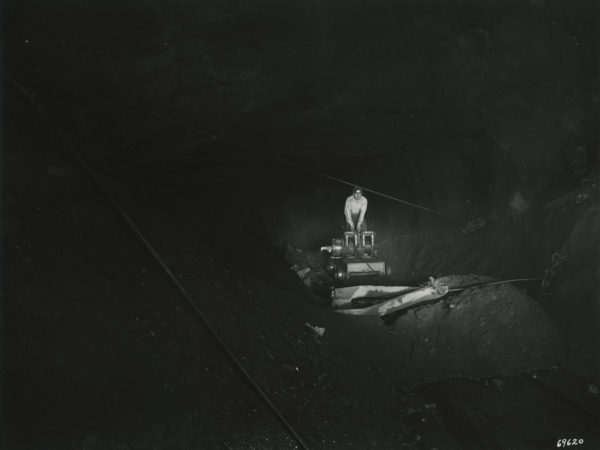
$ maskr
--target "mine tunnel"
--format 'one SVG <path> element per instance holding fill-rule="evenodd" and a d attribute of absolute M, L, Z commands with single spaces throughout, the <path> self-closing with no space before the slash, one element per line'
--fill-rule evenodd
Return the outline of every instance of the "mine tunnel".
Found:
<path fill-rule="evenodd" d="M 5 1 L 2 13 L 2 305 L 0 447 L 10 449 L 239 449 L 304 448 L 529 449 L 600 446 L 600 300 L 599 45 L 600 5 L 595 1 L 479 1 L 197 0 L 54 1 Z M 368 202 L 365 218 L 376 237 L 377 259 L 389 268 L 381 277 L 337 279 L 328 269 L 333 245 L 346 231 L 344 204 L 357 185 Z M 335 309 L 335 289 L 371 285 L 435 291 L 435 296 L 380 313 L 364 313 L 394 299 L 365 300 L 349 309 Z"/>

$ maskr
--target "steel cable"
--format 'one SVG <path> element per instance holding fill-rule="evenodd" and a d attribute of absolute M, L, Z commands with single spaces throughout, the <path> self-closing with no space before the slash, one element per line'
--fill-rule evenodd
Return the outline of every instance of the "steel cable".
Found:
<path fill-rule="evenodd" d="M 355 186 L 359 183 L 354 183 L 310 168 L 293 162 L 272 154 L 261 151 L 246 145 L 220 136 L 207 130 L 202 129 L 192 124 L 155 112 L 145 111 L 154 116 L 185 127 L 191 130 L 210 137 L 214 141 L 218 140 L 236 147 L 279 162 L 286 165 L 350 186 Z M 362 189 L 388 199 L 419 209 L 438 215 L 457 222 L 464 222 L 460 219 L 449 215 L 414 203 L 409 202 L 373 189 L 367 188 L 361 185 Z"/>

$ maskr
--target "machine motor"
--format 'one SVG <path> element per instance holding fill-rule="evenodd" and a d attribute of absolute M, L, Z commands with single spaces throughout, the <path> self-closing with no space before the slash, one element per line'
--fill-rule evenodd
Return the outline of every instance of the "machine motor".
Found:
<path fill-rule="evenodd" d="M 366 231 L 364 232 L 345 232 L 343 238 L 333 238 L 331 246 L 321 247 L 321 250 L 329 252 L 330 256 L 327 266 L 328 271 L 333 274 L 334 278 L 339 281 L 347 280 L 360 277 L 385 277 L 391 275 L 391 268 L 386 262 L 377 258 L 378 252 L 374 231 Z"/>

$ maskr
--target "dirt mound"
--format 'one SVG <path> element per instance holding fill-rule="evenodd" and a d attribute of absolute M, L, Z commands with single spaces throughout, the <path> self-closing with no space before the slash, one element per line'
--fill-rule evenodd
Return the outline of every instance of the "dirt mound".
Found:
<path fill-rule="evenodd" d="M 514 374 L 542 368 L 557 367 L 561 352 L 558 333 L 546 312 L 524 290 L 511 283 L 487 284 L 498 280 L 492 277 L 475 274 L 449 275 L 438 278 L 436 282 L 454 289 L 461 288 L 465 290 L 452 292 L 442 299 L 380 318 L 359 317 L 351 320 L 352 325 L 342 319 L 341 330 L 331 330 L 333 334 L 346 335 L 348 325 L 358 330 L 355 346 L 357 352 L 362 352 L 365 340 L 371 342 L 368 351 L 371 357 L 390 359 L 393 366 L 399 367 L 405 382 L 418 383 L 424 379 L 437 380 L 458 377 L 484 377 Z M 314 270 L 309 263 L 308 252 L 288 248 L 288 260 L 297 259 L 293 268 L 304 267 L 300 272 L 307 279 Z M 307 282 L 307 288 L 315 288 Z"/>
<path fill-rule="evenodd" d="M 413 379 L 437 379 L 460 376 L 477 377 L 524 372 L 529 370 L 556 366 L 560 355 L 558 334 L 544 311 L 525 292 L 510 284 L 502 284 L 468 289 L 450 296 L 439 302 L 410 310 L 397 318 L 391 326 L 393 332 L 402 343 L 401 347 L 407 376 Z M 445 277 L 450 285 L 473 284 L 473 280 L 485 280 L 477 276 Z"/>
<path fill-rule="evenodd" d="M 440 284 L 448 286 L 451 289 L 469 287 L 477 285 L 483 283 L 491 282 L 495 280 L 494 278 L 487 276 L 483 276 L 475 274 L 471 274 L 467 275 L 448 275 L 437 278 L 436 281 Z"/>

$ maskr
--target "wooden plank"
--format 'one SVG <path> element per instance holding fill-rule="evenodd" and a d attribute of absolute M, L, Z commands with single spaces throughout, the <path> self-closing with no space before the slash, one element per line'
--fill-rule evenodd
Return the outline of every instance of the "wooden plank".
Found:
<path fill-rule="evenodd" d="M 332 304 L 334 308 L 351 306 L 352 300 L 361 298 L 378 299 L 384 300 L 392 298 L 410 291 L 419 289 L 418 287 L 402 286 L 389 286 L 367 285 L 361 285 L 357 286 L 351 286 L 336 288 L 331 293 L 333 302 Z"/>
<path fill-rule="evenodd" d="M 374 315 L 383 316 L 406 308 L 424 302 L 440 298 L 447 294 L 450 289 L 446 286 L 440 286 L 436 287 L 430 286 L 420 288 L 366 308 L 342 309 L 335 310 L 341 313 L 355 315 Z"/>

